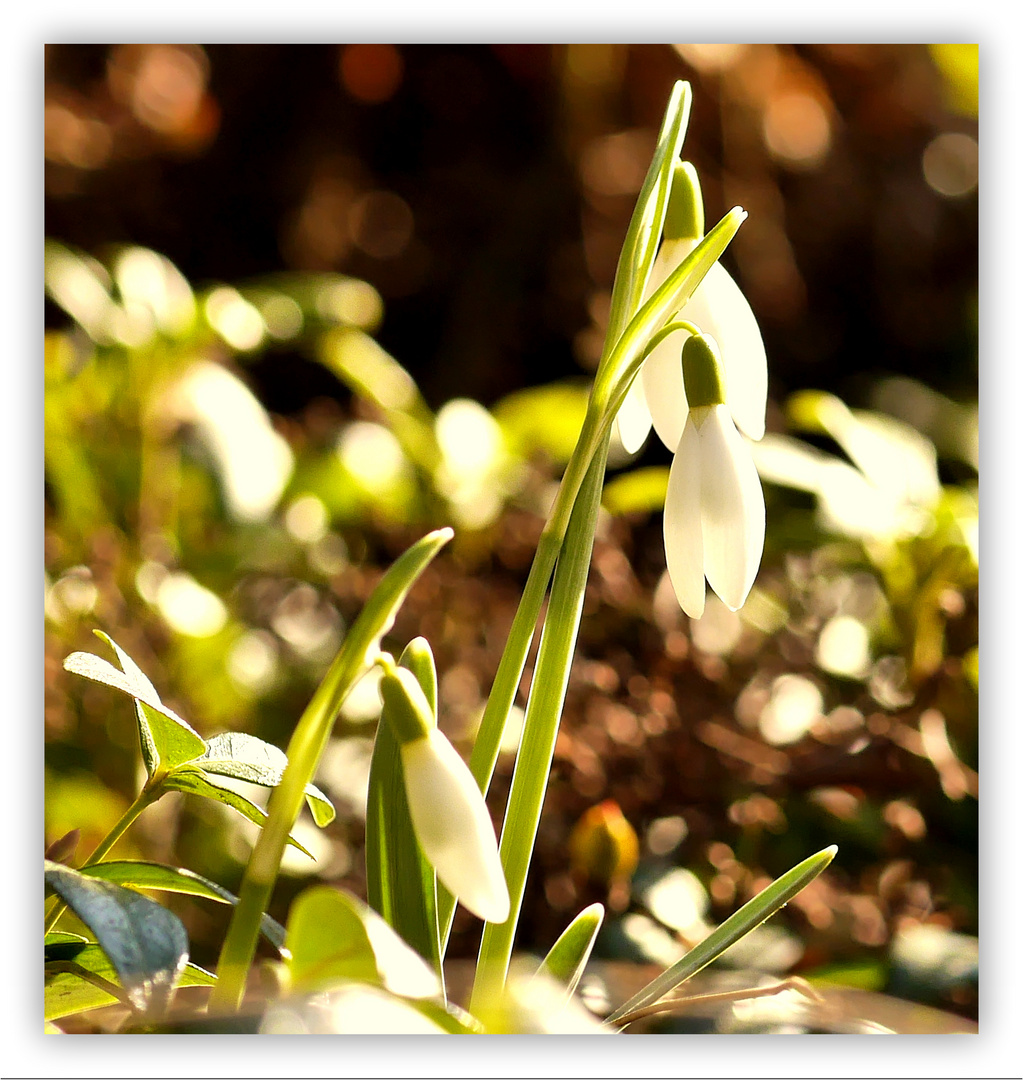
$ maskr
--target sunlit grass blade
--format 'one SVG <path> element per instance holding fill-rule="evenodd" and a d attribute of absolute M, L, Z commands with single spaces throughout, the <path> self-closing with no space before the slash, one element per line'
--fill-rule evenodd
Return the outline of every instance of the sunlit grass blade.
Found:
<path fill-rule="evenodd" d="M 385 716 L 381 716 L 376 735 L 370 770 L 367 808 L 365 849 L 368 897 L 370 904 L 417 952 L 434 966 L 439 978 L 443 980 L 437 910 L 437 886 L 435 872 L 423 855 L 415 836 L 408 807 L 398 743 Z M 437 707 L 437 678 L 432 653 L 426 640 L 421 638 L 409 643 L 398 662 L 415 675 L 434 714 Z"/>
<path fill-rule="evenodd" d="M 680 81 L 675 84 L 663 120 L 656 148 L 641 189 L 620 254 L 612 294 L 605 353 L 610 349 L 638 306 L 644 292 L 660 241 L 667 206 L 674 166 L 686 134 L 691 106 L 692 95 L 689 83 Z"/>
<path fill-rule="evenodd" d="M 783 907 L 828 866 L 837 851 L 837 846 L 831 846 L 811 856 L 773 882 L 765 889 L 726 920 L 692 950 L 607 1017 L 605 1022 L 613 1024 L 633 1012 L 656 1002 L 718 957 L 739 940 Z"/>
<path fill-rule="evenodd" d="M 447 527 L 427 534 L 400 556 L 383 577 L 356 620 L 327 673 L 298 722 L 287 749 L 288 764 L 280 785 L 273 790 L 268 809 L 268 821 L 260 834 L 245 873 L 235 911 L 220 956 L 217 985 L 210 1006 L 226 1010 L 236 1010 L 243 995 L 247 973 L 254 954 L 261 916 L 266 911 L 288 837 L 300 810 L 307 786 L 315 774 L 340 707 L 352 687 L 367 671 L 378 655 L 380 639 L 390 630 L 399 607 L 421 573 L 453 534 Z"/>
<path fill-rule="evenodd" d="M 604 917 L 603 905 L 596 903 L 587 907 L 576 916 L 552 947 L 538 969 L 538 974 L 547 974 L 565 984 L 567 996 L 574 991 L 585 968 Z"/>

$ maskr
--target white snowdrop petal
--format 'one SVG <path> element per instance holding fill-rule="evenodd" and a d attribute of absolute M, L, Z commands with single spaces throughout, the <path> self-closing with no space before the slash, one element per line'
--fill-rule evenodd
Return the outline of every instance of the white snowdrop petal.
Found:
<path fill-rule="evenodd" d="M 484 800 L 469 769 L 444 735 L 435 728 L 426 737 L 405 743 L 400 748 L 410 814 L 416 835 L 427 859 L 434 867 L 440 880 L 465 907 L 481 918 L 494 923 L 505 922 L 510 910 L 508 891 L 500 861 L 495 834 Z"/>
<path fill-rule="evenodd" d="M 667 569 L 680 606 L 692 618 L 701 618 L 705 602 L 704 556 L 701 526 L 700 494 L 701 450 L 699 435 L 691 419 L 685 425 L 670 471 L 664 511 L 664 538 Z"/>
<path fill-rule="evenodd" d="M 646 402 L 641 376 L 636 376 L 617 414 L 615 422 L 620 440 L 625 451 L 630 454 L 636 453 L 643 445 L 651 429 L 651 417 Z"/>
<path fill-rule="evenodd" d="M 767 366 L 765 349 L 757 322 L 748 302 L 736 283 L 719 263 L 714 263 L 693 296 L 680 313 L 680 318 L 695 323 L 705 333 L 714 337 L 719 346 L 725 373 L 728 405 L 738 427 L 751 438 L 758 440 L 764 435 L 767 391 Z"/>
<path fill-rule="evenodd" d="M 749 450 L 736 430 L 725 406 L 714 406 L 700 428 L 702 532 L 706 576 L 710 585 L 726 605 L 735 610 L 743 605 L 754 580 L 762 557 L 765 529 L 765 508 L 761 484 Z"/>
<path fill-rule="evenodd" d="M 668 335 L 653 351 L 644 362 L 641 374 L 647 407 L 654 427 L 660 439 L 669 450 L 675 451 L 680 441 L 689 411 L 684 385 L 681 360 L 682 347 L 689 334 L 681 330 Z"/>

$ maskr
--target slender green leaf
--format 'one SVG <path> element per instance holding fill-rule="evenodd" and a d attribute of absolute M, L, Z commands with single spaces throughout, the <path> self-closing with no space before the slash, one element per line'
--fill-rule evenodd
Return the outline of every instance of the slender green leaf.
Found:
<path fill-rule="evenodd" d="M 99 944 L 111 961 L 130 1002 L 136 1009 L 161 1008 L 168 1003 L 178 979 L 188 960 L 188 938 L 182 922 L 170 911 L 140 894 L 112 883 L 88 877 L 68 867 L 47 861 L 45 865 L 45 882 L 96 935 Z"/>
<path fill-rule="evenodd" d="M 296 989 L 313 989 L 340 980 L 351 980 L 380 984 L 393 993 L 415 998 L 436 997 L 440 991 L 439 981 L 420 957 L 369 907 L 348 894 L 329 886 L 313 886 L 299 895 L 290 908 L 285 943 L 291 955 L 287 963 Z"/>
<path fill-rule="evenodd" d="M 262 828 L 267 820 L 267 814 L 259 807 L 233 789 L 219 785 L 198 769 L 190 767 L 182 767 L 168 775 L 163 782 L 164 788 L 204 797 L 231 807 Z M 312 859 L 316 858 L 290 834 L 285 840 Z"/>
<path fill-rule="evenodd" d="M 272 788 L 280 783 L 287 765 L 287 757 L 279 748 L 249 734 L 236 732 L 226 732 L 213 737 L 208 741 L 206 753 L 194 763 L 205 773 L 226 776 Z M 317 825 L 323 828 L 335 818 L 335 809 L 328 797 L 312 783 L 306 785 L 305 793 L 307 802 Z"/>
<path fill-rule="evenodd" d="M 44 1017 L 48 1021 L 114 1004 L 124 996 L 116 969 L 99 945 L 83 940 L 76 942 L 56 944 L 46 952 L 44 1000 Z M 215 976 L 192 963 L 187 963 L 177 981 L 177 987 L 215 984 Z"/>
<path fill-rule="evenodd" d="M 422 956 L 431 962 L 442 979 L 437 912 L 437 886 L 435 872 L 423 855 L 416 839 L 409 812 L 398 744 L 386 715 L 382 715 L 377 730 L 370 770 L 365 840 L 368 895 L 371 906 Z M 437 675 L 432 653 L 426 639 L 419 638 L 408 644 L 399 662 L 415 675 L 434 714 L 437 706 Z"/>
<path fill-rule="evenodd" d="M 246 974 L 255 951 L 260 916 L 267 908 L 287 838 L 299 812 L 305 788 L 315 775 L 340 706 L 356 682 L 366 673 L 378 654 L 381 638 L 389 631 L 400 606 L 420 574 L 454 533 L 447 527 L 427 534 L 400 556 L 383 577 L 356 620 L 327 673 L 296 726 L 286 753 L 289 761 L 282 783 L 271 794 L 268 823 L 259 836 L 244 877 L 238 904 L 223 946 L 218 969 L 219 981 L 213 995 L 213 1008 L 237 1009 L 244 987 Z"/>
<path fill-rule="evenodd" d="M 574 991 L 588 960 L 604 917 L 603 904 L 595 903 L 581 911 L 560 936 L 541 964 L 538 973 L 547 974 L 565 984 L 568 996 Z"/>
<path fill-rule="evenodd" d="M 680 81 L 675 84 L 664 116 L 655 151 L 639 194 L 620 254 L 614 281 L 605 354 L 610 349 L 638 306 L 647 282 L 660 241 L 674 167 L 687 130 L 692 97 L 690 85 Z"/>
<path fill-rule="evenodd" d="M 156 863 L 133 861 L 111 861 L 83 867 L 80 872 L 85 875 L 132 888 L 142 888 L 196 896 L 222 903 L 237 904 L 237 897 L 228 890 L 192 871 Z M 285 928 L 265 913 L 262 922 L 262 933 L 279 950 L 284 946 Z M 47 935 L 48 943 L 51 935 Z"/>
<path fill-rule="evenodd" d="M 511 904 L 510 916 L 503 924 L 485 924 L 470 1007 L 473 1013 L 504 986 L 549 775 L 576 643 L 603 482 L 609 438 L 605 435 L 588 471 L 574 507 L 554 575 L 549 606 L 543 629 L 501 835 L 500 852 Z"/>
<path fill-rule="evenodd" d="M 607 1023 L 613 1023 L 632 1012 L 655 1003 L 719 956 L 740 939 L 783 907 L 828 866 L 837 851 L 837 847 L 831 846 L 808 858 L 779 878 L 727 919 L 706 938 L 672 966 L 607 1017 Z"/>

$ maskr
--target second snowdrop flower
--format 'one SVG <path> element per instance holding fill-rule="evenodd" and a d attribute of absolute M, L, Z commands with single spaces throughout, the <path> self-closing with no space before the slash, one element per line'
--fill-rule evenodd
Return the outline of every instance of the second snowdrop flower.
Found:
<path fill-rule="evenodd" d="M 738 433 L 727 405 L 725 379 L 716 342 L 707 335 L 687 337 L 682 350 L 682 365 L 688 411 L 670 472 L 664 511 L 664 534 L 667 569 L 681 607 L 692 619 L 703 616 L 707 582 L 727 606 L 734 611 L 743 605 L 755 578 L 762 557 L 765 531 L 765 507 L 761 484 L 748 447 Z"/>
<path fill-rule="evenodd" d="M 491 923 L 502 923 L 509 917 L 510 901 L 493 827 L 484 799 L 467 765 L 437 726 L 431 707 L 413 673 L 388 661 L 379 661 L 384 670 L 380 686 L 384 714 L 398 741 L 410 818 L 419 845 L 445 887 L 470 911 Z"/>

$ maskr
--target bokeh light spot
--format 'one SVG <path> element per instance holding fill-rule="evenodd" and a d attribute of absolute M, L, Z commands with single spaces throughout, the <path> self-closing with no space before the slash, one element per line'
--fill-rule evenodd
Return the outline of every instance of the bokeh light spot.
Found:
<path fill-rule="evenodd" d="M 339 71 L 342 84 L 351 96 L 366 104 L 379 104 L 392 98 L 401 85 L 404 72 L 404 62 L 400 53 L 393 44 L 348 44 L 341 49 Z"/>
<path fill-rule="evenodd" d="M 396 257 L 406 248 L 413 234 L 413 216 L 408 204 L 399 196 L 389 191 L 371 191 L 359 197 L 351 207 L 350 226 L 353 240 L 357 247 L 372 257 L 383 260 Z"/>
<path fill-rule="evenodd" d="M 925 180 L 934 191 L 946 197 L 958 197 L 968 194 L 976 188 L 978 182 L 979 160 L 979 149 L 976 140 L 967 134 L 951 132 L 946 132 L 933 139 L 924 150 L 922 158 L 922 167 Z"/>
<path fill-rule="evenodd" d="M 789 165 L 804 168 L 812 168 L 824 159 L 831 145 L 831 123 L 821 102 L 814 96 L 802 91 L 787 91 L 773 96 L 769 101 L 763 117 L 763 132 L 765 143 L 773 156 Z"/>

